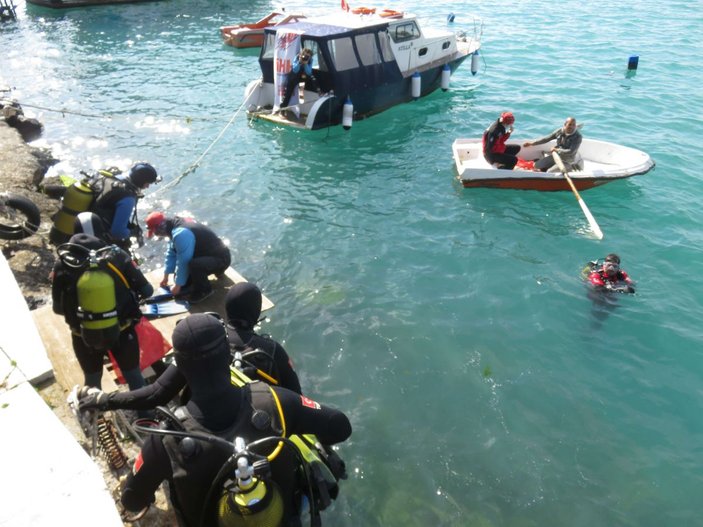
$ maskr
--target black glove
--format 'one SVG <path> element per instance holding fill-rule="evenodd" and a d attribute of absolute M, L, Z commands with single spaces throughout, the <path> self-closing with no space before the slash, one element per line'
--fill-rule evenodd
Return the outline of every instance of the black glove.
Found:
<path fill-rule="evenodd" d="M 84 386 L 81 389 L 78 394 L 79 406 L 78 408 L 80 412 L 95 410 L 99 410 L 104 411 L 109 409 L 109 395 L 105 393 L 97 388 Z"/>

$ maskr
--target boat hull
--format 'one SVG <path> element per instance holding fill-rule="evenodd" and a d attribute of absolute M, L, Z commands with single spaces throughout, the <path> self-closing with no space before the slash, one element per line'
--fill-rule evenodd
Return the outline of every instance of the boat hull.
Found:
<path fill-rule="evenodd" d="M 233 31 L 226 33 L 223 39 L 225 44 L 239 49 L 248 48 L 261 47 L 264 39 L 264 32 L 262 28 L 261 30 Z"/>
<path fill-rule="evenodd" d="M 279 116 L 272 116 L 270 110 L 272 96 L 263 96 L 264 93 L 273 94 L 273 84 L 259 81 L 255 89 L 261 90 L 259 95 L 247 93 L 247 99 L 251 101 L 259 101 L 259 103 L 249 103 L 249 115 L 280 124 L 289 124 L 295 127 L 303 127 L 314 130 L 321 129 L 341 124 L 345 99 L 335 96 L 325 96 L 321 104 L 315 104 L 321 97 L 314 92 L 306 90 L 304 98 L 306 102 L 298 105 L 301 115 L 301 119 L 283 119 Z M 370 88 L 366 86 L 349 92 L 348 96 L 353 105 L 353 120 L 358 121 L 377 114 L 397 105 L 415 100 L 411 92 L 412 79 L 398 74 L 390 82 Z M 420 72 L 421 84 L 420 98 L 429 95 L 441 87 L 441 77 L 445 62 Z M 447 63 L 452 74 L 469 55 L 462 54 Z M 270 111 L 262 111 L 263 107 Z"/>
<path fill-rule="evenodd" d="M 457 139 L 452 146 L 457 178 L 465 188 L 492 188 L 549 191 L 570 191 L 571 187 L 563 175 L 557 172 L 539 172 L 517 169 L 513 170 L 497 169 L 484 160 L 482 153 L 481 139 Z M 648 154 L 632 148 L 612 143 L 588 139 L 584 139 L 579 150 L 584 166 L 583 170 L 570 171 L 569 175 L 577 190 L 585 190 L 617 180 L 645 174 L 655 167 L 655 163 Z M 554 143 L 548 143 L 544 145 L 522 148 L 518 155 L 520 159 L 533 160 L 548 153 Z M 509 141 L 508 144 L 520 145 L 523 141 Z"/>

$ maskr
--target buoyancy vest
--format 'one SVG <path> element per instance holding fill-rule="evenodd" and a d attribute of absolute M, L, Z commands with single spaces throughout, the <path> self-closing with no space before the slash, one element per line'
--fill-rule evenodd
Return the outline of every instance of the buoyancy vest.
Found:
<path fill-rule="evenodd" d="M 108 233 L 112 224 L 117 203 L 125 197 L 132 197 L 138 200 L 139 194 L 138 189 L 128 181 L 112 177 L 113 178 L 102 178 L 99 184 L 100 188 L 95 187 L 96 193 L 96 197 L 91 210 L 97 214 L 102 219 L 106 226 Z"/>
<path fill-rule="evenodd" d="M 242 370 L 247 377 L 271 383 L 270 379 L 263 377 L 260 372 L 275 380 L 275 385 L 280 385 L 280 377 L 274 356 L 275 350 L 275 343 L 259 335 L 252 333 L 245 343 L 239 332 L 231 326 L 227 325 L 228 342 L 233 355 L 237 352 L 241 352 L 244 362 L 242 366 Z M 262 341 L 270 345 L 261 345 Z"/>
<path fill-rule="evenodd" d="M 162 440 L 170 459 L 173 474 L 171 492 L 180 514 L 188 527 L 198 527 L 208 491 L 219 470 L 233 452 L 219 444 L 189 439 L 166 437 Z M 270 389 L 265 383 L 253 382 L 242 389 L 242 396 L 236 422 L 224 431 L 213 432 L 200 425 L 184 407 L 180 407 L 176 413 L 185 431 L 213 434 L 232 443 L 235 437 L 243 437 L 247 443 L 263 437 L 282 435 L 282 418 Z M 214 516 L 214 510 L 209 514 Z"/>
<path fill-rule="evenodd" d="M 229 254 L 229 250 L 222 240 L 217 235 L 217 234 L 208 227 L 199 223 L 192 219 L 188 218 L 175 217 L 173 221 L 173 229 L 180 227 L 190 230 L 193 234 L 195 238 L 195 245 L 193 258 L 205 256 L 217 256 Z"/>
<path fill-rule="evenodd" d="M 485 157 L 489 157 L 492 154 L 497 153 L 497 154 L 505 152 L 506 148 L 506 142 L 510 136 L 510 133 L 506 131 L 504 126 L 497 120 L 488 128 L 487 128 L 482 137 L 482 148 Z"/>

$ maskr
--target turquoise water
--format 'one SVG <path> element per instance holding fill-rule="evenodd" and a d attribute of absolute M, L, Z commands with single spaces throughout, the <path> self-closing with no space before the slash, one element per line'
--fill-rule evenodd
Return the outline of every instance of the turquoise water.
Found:
<path fill-rule="evenodd" d="M 310 396 L 344 409 L 353 421 L 354 435 L 341 449 L 351 474 L 333 508 L 323 513 L 325 526 L 692 526 L 701 524 L 703 405 L 701 230 L 703 69 L 700 64 L 703 11 L 696 2 L 480 2 L 386 3 L 377 7 L 415 11 L 427 25 L 445 26 L 448 12 L 456 13 L 456 30 L 474 28 L 468 10 L 485 20 L 482 71 L 474 78 L 465 63 L 452 78 L 452 88 L 354 124 L 351 131 L 298 132 L 248 120 L 239 110 L 246 84 L 258 76 L 256 53 L 222 46 L 218 26 L 259 17 L 272 7 L 268 2 L 168 0 L 156 3 L 55 11 L 19 4 L 19 21 L 0 25 L 0 75 L 29 113 L 33 110 L 46 126 L 44 139 L 63 158 L 62 170 L 147 159 L 172 183 L 207 151 L 196 170 L 148 198 L 142 217 L 155 205 L 193 213 L 230 240 L 236 269 L 260 285 L 276 305 L 263 329 L 285 342 Z M 504 109 L 516 113 L 516 137 L 534 138 L 554 129 L 568 114 L 585 123 L 584 135 L 640 148 L 654 157 L 658 168 L 649 174 L 584 192 L 583 197 L 606 235 L 595 242 L 572 194 L 462 188 L 454 179 L 450 145 L 456 137 L 476 137 Z M 638 283 L 637 295 L 593 305 L 578 277 L 583 263 L 612 251 L 620 253 L 624 267 Z M 629 55 L 641 56 L 637 76 L 625 77 Z M 336 0 L 317 1 L 318 10 L 337 9 Z M 301 0 L 294 0 L 288 9 L 311 12 Z M 145 254 L 157 257 L 162 246 L 147 246 Z M 29 106 L 81 113 L 58 113 Z M 213 142 L 234 115 L 233 123 Z"/>

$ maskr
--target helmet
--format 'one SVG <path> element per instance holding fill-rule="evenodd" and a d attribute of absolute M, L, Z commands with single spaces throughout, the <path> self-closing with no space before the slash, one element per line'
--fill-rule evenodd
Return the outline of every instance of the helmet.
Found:
<path fill-rule="evenodd" d="M 500 119 L 503 124 L 510 125 L 514 123 L 515 119 L 513 113 L 509 112 L 503 112 L 500 117 Z"/>
<path fill-rule="evenodd" d="M 228 321 L 235 326 L 242 326 L 246 328 L 253 328 L 257 321 L 261 313 L 262 301 L 262 294 L 259 288 L 255 284 L 248 282 L 240 282 L 232 286 L 227 293 L 225 301 L 225 308 Z"/>
<path fill-rule="evenodd" d="M 166 219 L 165 214 L 159 211 L 154 211 L 156 212 L 152 212 L 147 216 L 145 221 L 147 226 L 147 237 L 150 238 L 154 235 L 158 228 L 163 224 Z"/>
<path fill-rule="evenodd" d="M 155 183 L 161 180 L 153 166 L 147 163 L 137 163 L 130 169 L 129 178 L 134 185 L 141 188 L 149 184 Z"/>

